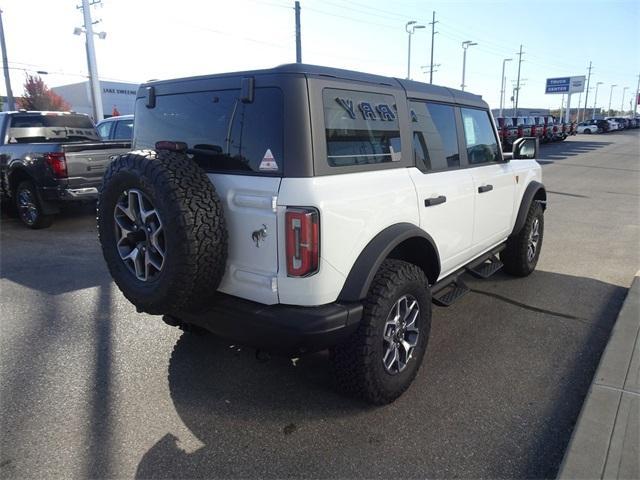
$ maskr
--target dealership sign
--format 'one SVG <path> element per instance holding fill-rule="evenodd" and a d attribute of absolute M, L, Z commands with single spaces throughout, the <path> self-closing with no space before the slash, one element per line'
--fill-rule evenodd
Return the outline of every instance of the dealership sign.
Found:
<path fill-rule="evenodd" d="M 567 77 L 551 78 L 546 80 L 545 94 L 563 94 L 584 92 L 585 86 L 585 76 L 575 76 L 573 77 Z"/>

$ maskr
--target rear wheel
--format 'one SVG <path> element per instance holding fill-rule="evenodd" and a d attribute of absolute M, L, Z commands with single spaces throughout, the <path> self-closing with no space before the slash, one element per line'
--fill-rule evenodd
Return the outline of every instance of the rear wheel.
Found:
<path fill-rule="evenodd" d="M 44 215 L 41 203 L 38 197 L 34 183 L 28 179 L 20 183 L 16 189 L 15 194 L 15 205 L 18 216 L 23 223 L 28 227 L 34 229 L 41 229 L 51 226 L 53 219 L 52 215 Z"/>
<path fill-rule="evenodd" d="M 386 404 L 395 400 L 410 386 L 418 371 L 425 353 L 430 330 L 431 310 L 431 299 L 427 280 L 423 271 L 415 265 L 399 260 L 385 260 L 381 266 L 374 279 L 364 304 L 363 318 L 357 331 L 346 342 L 332 349 L 332 358 L 339 387 L 374 404 Z"/>

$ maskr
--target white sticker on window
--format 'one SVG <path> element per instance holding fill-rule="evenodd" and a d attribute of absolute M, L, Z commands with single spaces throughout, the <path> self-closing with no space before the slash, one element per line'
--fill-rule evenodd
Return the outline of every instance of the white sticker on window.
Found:
<path fill-rule="evenodd" d="M 259 171 L 277 171 L 278 167 L 277 163 L 270 149 L 267 149 L 264 155 L 262 160 L 259 165 Z"/>

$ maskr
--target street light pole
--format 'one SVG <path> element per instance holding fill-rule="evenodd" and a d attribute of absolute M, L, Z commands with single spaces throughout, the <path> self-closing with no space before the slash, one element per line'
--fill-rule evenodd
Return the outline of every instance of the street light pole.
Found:
<path fill-rule="evenodd" d="M 607 115 L 609 116 L 611 115 L 611 111 L 612 95 L 614 87 L 618 86 L 616 85 L 618 84 L 612 84 L 611 86 L 609 103 Z"/>
<path fill-rule="evenodd" d="M 464 41 L 463 43 L 462 41 L 463 55 L 462 77 L 461 88 L 461 90 L 464 91 L 466 86 L 465 84 L 466 62 L 466 55 L 468 47 L 471 46 L 477 45 L 477 43 L 470 41 Z"/>
<path fill-rule="evenodd" d="M 96 123 L 104 118 L 100 87 L 95 53 L 93 25 L 91 17 L 90 6 L 89 0 L 82 0 L 82 4 L 81 8 L 83 12 L 84 24 L 84 31 L 86 39 L 87 60 L 88 64 L 90 87 L 93 106 L 93 116 Z M 105 33 L 98 34 L 103 38 Z M 92 4 L 100 2 L 95 0 Z"/>
<path fill-rule="evenodd" d="M 505 66 L 506 62 L 511 61 L 513 59 L 509 58 L 507 59 L 503 59 L 502 70 L 501 84 L 500 99 L 500 111 L 499 116 L 502 117 L 503 115 L 503 106 L 504 102 L 505 86 L 506 79 L 505 76 Z"/>
<path fill-rule="evenodd" d="M 11 85 L 7 55 L 6 42 L 5 44 L 4 30 L 2 16 L 2 10 L 0 10 L 0 44 L 2 51 L 2 57 L 4 74 L 7 93 L 7 107 L 9 111 L 15 110 L 15 105 Z"/>
<path fill-rule="evenodd" d="M 411 77 L 411 38 L 415 30 L 415 29 L 424 28 L 426 27 L 423 25 L 417 25 L 417 21 L 410 21 L 405 24 L 405 29 L 408 34 L 408 53 L 407 76 L 408 81 Z"/>
<path fill-rule="evenodd" d="M 594 104 L 592 112 L 592 120 L 595 119 L 595 111 L 597 107 L 597 103 L 598 89 L 599 85 L 603 84 L 605 82 L 598 82 L 596 83 L 594 99 Z"/>
<path fill-rule="evenodd" d="M 630 88 L 628 86 L 623 88 L 622 96 L 621 109 L 621 115 L 624 115 L 624 99 L 626 91 L 627 90 Z"/>

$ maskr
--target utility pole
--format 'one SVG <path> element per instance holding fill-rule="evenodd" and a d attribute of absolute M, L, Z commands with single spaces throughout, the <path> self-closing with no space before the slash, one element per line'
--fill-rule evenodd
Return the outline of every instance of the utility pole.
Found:
<path fill-rule="evenodd" d="M 604 84 L 604 82 L 597 82 L 596 84 L 595 91 L 594 104 L 592 112 L 592 120 L 595 119 L 595 111 L 597 107 L 597 101 L 598 91 L 599 85 Z"/>
<path fill-rule="evenodd" d="M 614 87 L 618 86 L 616 85 L 618 84 L 612 84 L 611 87 L 610 93 L 609 104 L 607 114 L 607 116 L 611 116 L 611 111 L 612 95 Z"/>
<path fill-rule="evenodd" d="M 435 16 L 436 12 L 434 11 L 433 10 L 432 20 L 429 24 L 432 26 L 431 45 L 430 71 L 430 75 L 429 82 L 431 84 L 433 83 L 434 63 L 434 41 L 435 33 L 439 33 L 435 31 L 435 24 L 440 22 L 435 20 Z"/>
<path fill-rule="evenodd" d="M 2 52 L 3 69 L 4 73 L 6 87 L 7 93 L 7 107 L 9 111 L 15 110 L 15 106 L 14 99 L 11 87 L 11 83 L 10 79 L 6 45 L 5 40 L 3 23 L 2 16 L 2 10 L 0 10 L 0 41 Z"/>
<path fill-rule="evenodd" d="M 592 68 L 592 62 L 590 61 L 588 69 L 588 73 L 586 89 L 585 98 L 584 111 L 583 109 L 582 119 L 584 120 L 585 115 L 586 115 L 589 90 L 590 80 Z M 580 121 L 580 119 L 577 120 Z"/>
<path fill-rule="evenodd" d="M 561 97 L 561 101 L 560 112 L 559 118 L 561 121 L 563 117 L 564 101 L 564 95 L 563 93 Z"/>
<path fill-rule="evenodd" d="M 302 63 L 301 56 L 301 35 L 300 12 L 300 3 L 296 0 L 294 10 L 295 8 L 295 18 L 296 52 L 296 63 Z"/>
<path fill-rule="evenodd" d="M 580 92 L 578 101 L 578 105 L 576 118 L 576 122 L 580 123 L 581 105 L 581 100 L 582 92 Z"/>
<path fill-rule="evenodd" d="M 501 85 L 500 98 L 500 111 L 499 116 L 502 117 L 503 115 L 504 93 L 505 95 L 505 84 L 506 80 L 505 73 L 505 66 L 506 62 L 511 61 L 513 59 L 509 58 L 503 60 L 502 69 Z"/>
<path fill-rule="evenodd" d="M 76 7 L 82 10 L 84 21 L 84 31 L 86 39 L 86 46 L 91 95 L 92 99 L 94 120 L 96 123 L 104 118 L 100 84 L 99 79 L 95 54 L 94 37 L 93 26 L 90 9 L 91 5 L 99 4 L 102 0 L 93 0 L 90 4 L 88 0 L 82 0 L 82 6 Z"/>
<path fill-rule="evenodd" d="M 522 56 L 524 52 L 522 50 L 522 43 L 520 46 L 519 53 L 517 53 L 518 57 L 519 57 L 518 62 L 517 84 L 516 88 L 515 103 L 515 107 L 514 105 L 515 113 L 514 111 L 516 118 L 518 115 L 518 107 L 520 87 L 520 78 L 521 70 Z"/>

